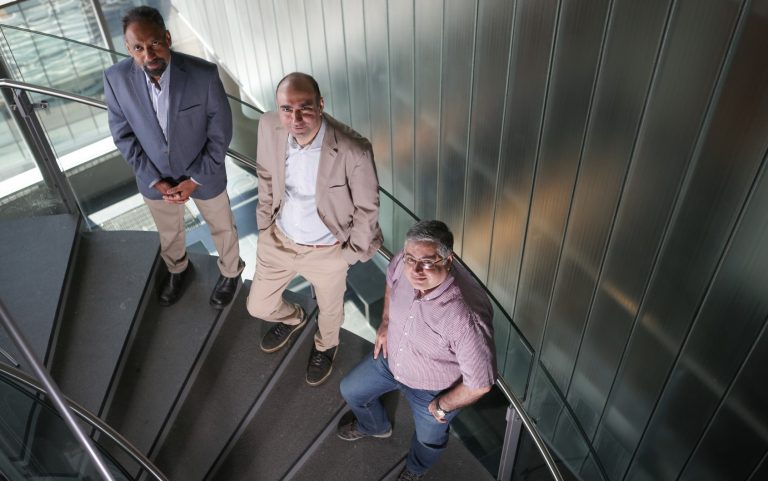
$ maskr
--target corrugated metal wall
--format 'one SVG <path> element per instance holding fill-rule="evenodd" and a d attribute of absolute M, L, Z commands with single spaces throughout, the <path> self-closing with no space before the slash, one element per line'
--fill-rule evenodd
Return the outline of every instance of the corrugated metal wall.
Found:
<path fill-rule="evenodd" d="M 456 233 L 456 249 L 512 315 L 567 400 L 610 480 L 768 480 L 768 387 L 765 371 L 768 361 L 768 177 L 765 171 L 768 131 L 768 0 L 228 0 L 219 2 L 176 0 L 175 4 L 251 98 L 267 109 L 274 108 L 274 85 L 287 71 L 302 70 L 317 76 L 330 113 L 372 139 L 382 186 L 422 217 L 444 219 Z M 575 433 L 538 375 L 532 379 L 527 403 L 551 441 L 566 458 Z M 585 464 L 580 474 L 586 479 L 598 479 L 594 468 Z"/>

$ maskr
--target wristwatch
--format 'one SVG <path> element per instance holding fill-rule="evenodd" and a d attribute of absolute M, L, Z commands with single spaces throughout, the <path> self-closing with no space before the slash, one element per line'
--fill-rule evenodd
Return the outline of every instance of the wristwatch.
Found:
<path fill-rule="evenodd" d="M 436 413 L 437 413 L 439 417 L 443 418 L 447 416 L 450 412 L 451 411 L 445 410 L 441 407 L 439 402 L 439 398 L 436 398 Z"/>

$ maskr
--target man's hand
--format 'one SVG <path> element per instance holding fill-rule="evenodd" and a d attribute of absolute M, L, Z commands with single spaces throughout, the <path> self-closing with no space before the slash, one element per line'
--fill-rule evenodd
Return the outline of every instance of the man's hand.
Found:
<path fill-rule="evenodd" d="M 153 189 L 154 188 L 160 192 L 163 195 L 164 199 L 170 189 L 174 187 L 173 186 L 172 184 L 168 182 L 163 180 L 159 180 L 153 185 Z"/>
<path fill-rule="evenodd" d="M 382 353 L 384 358 L 387 359 L 387 339 L 388 323 L 383 320 L 381 324 L 377 330 L 373 358 L 377 359 L 380 352 Z"/>
<path fill-rule="evenodd" d="M 447 423 L 448 421 L 443 417 L 438 414 L 437 411 L 438 398 L 436 396 L 436 398 L 432 400 L 428 406 L 428 409 L 430 413 L 438 422 L 443 423 Z M 442 405 L 443 409 L 445 409 Z"/>
<path fill-rule="evenodd" d="M 187 202 L 191 194 L 195 191 L 198 186 L 199 185 L 190 179 L 186 179 L 174 187 L 168 189 L 163 198 L 166 202 L 178 204 L 183 204 Z"/>

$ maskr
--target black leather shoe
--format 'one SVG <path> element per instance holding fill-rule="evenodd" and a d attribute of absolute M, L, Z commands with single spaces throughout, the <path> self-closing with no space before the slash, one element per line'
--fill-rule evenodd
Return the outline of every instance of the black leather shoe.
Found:
<path fill-rule="evenodd" d="M 317 386 L 323 383 L 330 375 L 332 371 L 332 367 L 337 351 L 338 346 L 332 348 L 325 351 L 318 351 L 313 344 L 309 360 L 306 377 L 307 383 L 312 386 Z"/>
<path fill-rule="evenodd" d="M 232 277 L 227 277 L 220 275 L 211 295 L 210 300 L 210 305 L 217 309 L 222 309 L 231 302 L 236 292 L 240 280 L 240 276 Z"/>
<path fill-rule="evenodd" d="M 191 275 L 193 270 L 191 262 L 183 272 L 177 274 L 169 273 L 160 286 L 158 294 L 159 303 L 164 306 L 169 306 L 173 304 L 181 297 Z"/>

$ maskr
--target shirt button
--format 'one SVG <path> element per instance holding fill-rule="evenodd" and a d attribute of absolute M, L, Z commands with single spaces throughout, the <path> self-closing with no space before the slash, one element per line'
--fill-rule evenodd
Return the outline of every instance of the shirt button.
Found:
<path fill-rule="evenodd" d="M 399 351 L 403 351 L 403 348 L 400 348 Z"/>

